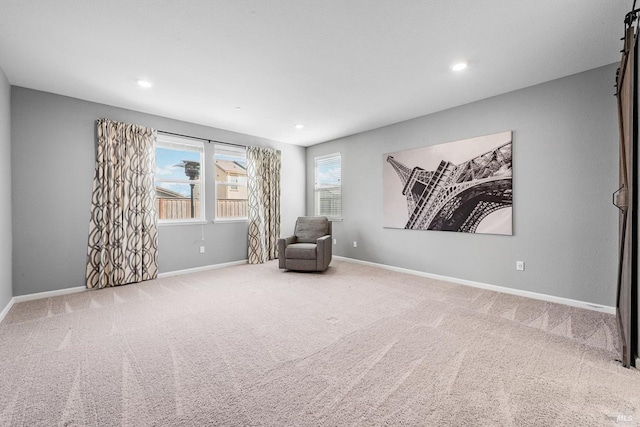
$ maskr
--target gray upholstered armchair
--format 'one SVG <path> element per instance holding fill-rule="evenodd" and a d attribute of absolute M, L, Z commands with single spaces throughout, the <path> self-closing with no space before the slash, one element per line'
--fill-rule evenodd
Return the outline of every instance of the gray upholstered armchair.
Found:
<path fill-rule="evenodd" d="M 278 239 L 279 263 L 279 269 L 285 269 L 303 271 L 324 271 L 328 268 L 332 255 L 332 229 L 331 222 L 325 217 L 299 217 L 296 222 L 295 228 L 293 236 Z"/>

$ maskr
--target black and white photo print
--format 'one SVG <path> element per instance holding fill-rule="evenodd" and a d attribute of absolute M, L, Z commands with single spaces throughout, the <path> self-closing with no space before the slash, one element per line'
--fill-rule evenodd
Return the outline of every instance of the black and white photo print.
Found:
<path fill-rule="evenodd" d="M 391 153 L 383 155 L 383 191 L 384 227 L 423 230 L 430 230 L 509 235 L 513 235 L 512 218 L 512 131 Z"/>

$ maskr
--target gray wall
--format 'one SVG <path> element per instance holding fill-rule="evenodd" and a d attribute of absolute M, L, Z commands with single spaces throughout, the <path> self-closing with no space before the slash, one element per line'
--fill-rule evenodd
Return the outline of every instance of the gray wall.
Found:
<path fill-rule="evenodd" d="M 295 221 L 305 210 L 305 148 L 222 130 L 48 93 L 12 86 L 11 100 L 13 201 L 13 294 L 20 295 L 79 286 L 84 286 L 90 205 L 95 155 L 95 120 L 102 117 L 151 127 L 170 132 L 240 144 L 272 147 L 282 151 L 282 235 L 292 232 Z M 195 225 L 159 226 L 159 263 L 160 273 L 247 259 L 247 222 Z M 203 232 L 205 237 L 206 254 L 199 254 Z M 211 146 L 207 144 L 207 155 L 212 155 Z M 211 218 L 213 213 L 210 209 L 206 215 Z"/>
<path fill-rule="evenodd" d="M 3 200 L 0 204 L 0 312 L 4 309 L 12 298 L 12 235 L 11 212 L 11 131 L 10 122 L 11 92 L 9 83 L 2 69 L 0 67 L 0 200 Z"/>
<path fill-rule="evenodd" d="M 313 157 L 341 151 L 343 164 L 343 221 L 334 223 L 335 254 L 353 258 L 447 276 L 611 306 L 616 303 L 617 211 L 611 204 L 611 193 L 617 189 L 618 146 L 617 120 L 613 85 L 616 66 L 611 65 L 368 132 L 307 148 L 307 213 L 313 213 Z M 382 170 L 384 153 L 436 144 L 500 132 L 513 130 L 514 200 L 514 236 L 500 236 L 382 228 Z M 516 260 L 525 260 L 525 272 L 515 271 Z M 350 246 L 353 239 L 358 241 L 357 249 Z"/>

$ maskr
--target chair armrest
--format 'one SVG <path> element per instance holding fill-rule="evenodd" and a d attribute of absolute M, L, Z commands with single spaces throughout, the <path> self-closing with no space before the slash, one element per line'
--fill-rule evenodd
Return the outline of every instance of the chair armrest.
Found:
<path fill-rule="evenodd" d="M 317 245 L 317 267 L 319 271 L 324 271 L 328 266 L 331 260 L 332 254 L 332 235 L 326 235 L 317 239 L 316 243 Z"/>
<path fill-rule="evenodd" d="M 320 243 L 321 240 L 323 243 L 331 239 L 331 235 L 329 235 L 327 234 L 317 239 L 317 244 L 321 244 Z"/>
<path fill-rule="evenodd" d="M 296 236 L 290 236 L 288 237 L 278 239 L 278 252 L 279 264 L 279 268 L 283 269 L 287 267 L 285 267 L 285 250 L 287 246 L 296 242 Z"/>

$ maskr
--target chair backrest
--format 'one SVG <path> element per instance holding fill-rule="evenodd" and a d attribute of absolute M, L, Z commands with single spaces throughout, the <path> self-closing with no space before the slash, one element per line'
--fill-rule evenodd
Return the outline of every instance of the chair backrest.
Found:
<path fill-rule="evenodd" d="M 318 238 L 331 233 L 331 224 L 326 217 L 299 217 L 296 222 L 294 234 L 298 242 L 303 243 L 315 243 Z"/>

